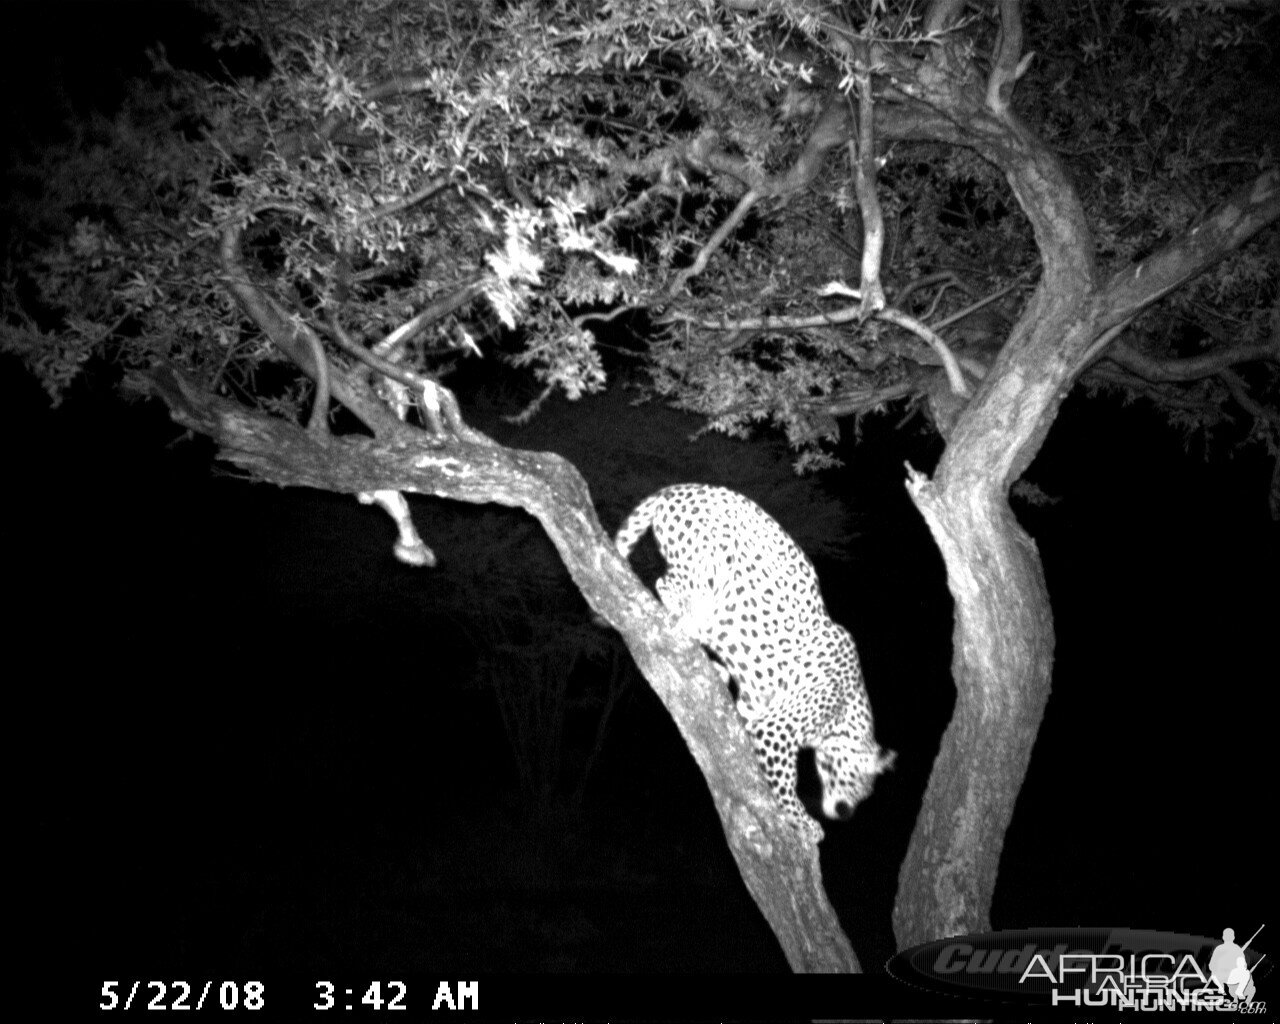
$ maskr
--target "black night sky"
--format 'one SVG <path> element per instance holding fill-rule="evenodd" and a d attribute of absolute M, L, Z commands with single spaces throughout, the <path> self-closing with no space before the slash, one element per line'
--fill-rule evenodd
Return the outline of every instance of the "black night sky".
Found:
<path fill-rule="evenodd" d="M 495 691 L 478 683 L 488 652 L 538 644 L 538 632 L 485 635 L 509 595 L 555 608 L 561 625 L 576 615 L 547 544 L 523 514 L 414 498 L 415 519 L 441 566 L 415 572 L 393 561 L 391 521 L 349 497 L 245 483 L 212 466 L 207 442 L 185 440 L 154 404 L 126 409 L 83 387 L 55 414 L 15 361 L 0 362 L 0 411 L 7 448 L 6 531 L 13 845 L 31 862 L 20 877 L 39 906 L 30 945 L 77 968 L 145 975 L 188 971 L 637 972 L 785 972 L 787 964 L 736 872 L 703 780 L 659 702 L 631 667 L 578 808 L 534 813 L 525 798 Z M 1144 406 L 1072 396 L 1028 475 L 1055 503 L 1016 510 L 1041 547 L 1059 640 L 1053 695 L 1004 852 L 993 926 L 1127 925 L 1207 935 L 1274 922 L 1266 807 L 1274 806 L 1273 691 L 1277 678 L 1277 532 L 1266 507 L 1271 465 L 1256 452 L 1210 461 Z M 836 557 L 815 557 L 832 616 L 849 627 L 859 647 L 882 742 L 900 757 L 850 824 L 829 824 L 821 855 L 828 891 L 866 971 L 877 971 L 894 952 L 890 918 L 898 871 L 950 706 L 950 602 L 939 556 L 903 489 L 903 460 L 928 471 L 941 450 L 927 435 L 894 429 L 894 415 L 871 419 L 823 485 L 846 501 L 855 530 Z M 717 438 L 686 444 L 697 422 L 617 395 L 552 406 L 523 433 L 492 415 L 519 407 L 478 391 L 463 400 L 476 425 L 514 446 L 562 450 L 583 470 L 610 531 L 640 497 L 691 475 L 724 484 L 751 450 Z M 136 50 L 144 7 L 125 7 L 137 21 L 98 22 L 9 71 L 36 86 L 54 62 L 93 68 L 106 90 Z M 569 719 L 562 742 L 569 783 L 594 742 L 590 714 Z M 618 459 L 632 430 L 645 431 L 650 456 L 619 468 Z M 20 5 L 41 34 L 49 16 Z M 571 668 L 584 687 L 598 662 Z"/>

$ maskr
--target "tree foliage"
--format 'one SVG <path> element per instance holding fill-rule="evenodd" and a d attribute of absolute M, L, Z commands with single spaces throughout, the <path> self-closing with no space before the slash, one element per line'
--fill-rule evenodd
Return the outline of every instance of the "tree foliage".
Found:
<path fill-rule="evenodd" d="M 764 419 L 778 423 L 812 466 L 837 416 L 935 390 L 937 355 L 906 329 L 876 318 L 847 318 L 818 288 L 833 279 L 857 284 L 863 230 L 837 116 L 853 99 L 853 59 L 820 21 L 910 55 L 938 46 L 911 4 L 896 12 L 703 1 L 635 4 L 330 4 L 204 5 L 219 54 L 258 73 L 201 74 L 169 65 L 162 50 L 114 116 L 100 116 L 25 169 L 42 191 L 10 257 L 5 346 L 23 354 L 56 397 L 96 352 L 132 368 L 171 360 L 211 387 L 285 410 L 306 404 L 310 390 L 295 373 L 262 375 L 289 360 L 260 332 L 249 329 L 225 282 L 218 241 L 229 225 L 242 226 L 245 266 L 292 315 L 325 325 L 332 312 L 350 337 L 370 345 L 417 316 L 423 322 L 401 341 L 406 365 L 439 376 L 462 358 L 502 356 L 573 398 L 605 384 L 600 344 L 644 332 L 655 392 L 739 436 Z M 1270 160 L 1273 142 L 1232 99 L 1264 84 L 1270 41 L 1233 12 L 1168 21 L 1129 4 L 1034 5 L 1027 23 L 1038 47 L 1020 96 L 1077 181 L 1104 271 L 1147 256 Z M 879 179 L 887 231 L 881 274 L 891 300 L 927 323 L 944 324 L 984 295 L 1005 294 L 942 331 L 969 374 L 982 373 L 1038 275 L 1035 241 L 995 168 L 967 150 L 910 139 L 882 149 Z M 1132 324 L 1118 357 L 1097 363 L 1089 382 L 1149 395 L 1189 427 L 1239 423 L 1229 438 L 1276 444 L 1275 365 L 1255 358 L 1273 351 L 1277 248 L 1262 244 L 1238 252 Z M 991 11 L 975 7 L 947 37 L 974 53 L 991 48 L 998 25 Z"/>

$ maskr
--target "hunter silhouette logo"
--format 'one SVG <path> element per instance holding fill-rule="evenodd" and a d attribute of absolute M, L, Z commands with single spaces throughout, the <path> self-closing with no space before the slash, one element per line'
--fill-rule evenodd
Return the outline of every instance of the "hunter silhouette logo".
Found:
<path fill-rule="evenodd" d="M 1265 958 L 1265 954 L 1256 961 L 1252 969 L 1248 966 L 1245 951 L 1262 930 L 1263 924 L 1242 947 L 1235 944 L 1234 929 L 1224 928 L 1221 944 L 1216 947 L 1210 959 L 1209 966 L 1212 982 L 1219 992 L 1228 993 L 1236 999 L 1251 1003 L 1255 993 L 1252 972 Z"/>

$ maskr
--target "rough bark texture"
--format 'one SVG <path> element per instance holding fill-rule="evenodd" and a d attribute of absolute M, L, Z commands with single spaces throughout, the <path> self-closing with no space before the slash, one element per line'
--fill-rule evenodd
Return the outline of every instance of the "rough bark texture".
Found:
<path fill-rule="evenodd" d="M 706 779 L 742 877 L 795 971 L 858 972 L 857 959 L 824 893 L 817 848 L 809 846 L 776 814 L 774 798 L 757 766 L 747 734 L 700 646 L 676 639 L 669 615 L 616 553 L 596 517 L 587 486 L 575 468 L 558 455 L 509 449 L 491 442 L 434 436 L 402 424 L 377 439 L 360 436 L 328 437 L 202 392 L 169 368 L 152 373 L 152 391 L 167 402 L 175 422 L 213 438 L 220 446 L 220 456 L 258 478 L 284 486 L 304 486 L 339 492 L 397 489 L 473 503 L 493 503 L 525 509 L 541 523 L 590 606 L 620 631 L 639 668 L 671 714 Z"/>
<path fill-rule="evenodd" d="M 955 608 L 953 671 L 957 697 L 902 870 L 893 923 L 899 948 L 951 935 L 987 930 L 1002 846 L 1049 696 L 1054 654 L 1053 621 L 1040 558 L 1034 542 L 1019 526 L 1008 504 L 1008 490 L 1035 457 L 1070 386 L 1094 353 L 1090 347 L 1111 328 L 1238 246 L 1280 213 L 1279 176 L 1266 174 L 1199 227 L 1148 260 L 1145 267 L 1128 268 L 1102 287 L 1096 279 L 1093 241 L 1076 191 L 1056 158 L 1007 105 L 1019 60 L 1018 4 L 1010 0 L 1000 6 L 1003 30 L 986 88 L 959 55 L 941 46 L 928 63 L 896 70 L 897 100 L 881 105 L 877 126 L 883 137 L 925 139 L 972 147 L 1003 171 L 1022 210 L 1033 226 L 1043 269 L 1037 290 L 976 395 L 955 421 L 933 481 L 912 473 L 909 489 L 944 557 Z M 939 3 L 933 13 L 943 21 L 957 13 L 958 5 Z"/>

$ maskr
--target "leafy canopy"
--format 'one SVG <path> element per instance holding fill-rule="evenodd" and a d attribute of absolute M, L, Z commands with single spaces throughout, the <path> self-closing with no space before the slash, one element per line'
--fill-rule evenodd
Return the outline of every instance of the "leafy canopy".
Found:
<path fill-rule="evenodd" d="M 366 347 L 419 318 L 401 338 L 403 365 L 439 378 L 464 358 L 505 359 L 572 398 L 604 386 L 610 346 L 642 352 L 654 392 L 734 435 L 771 420 L 783 428 L 808 467 L 825 463 L 820 443 L 836 434 L 835 416 L 928 394 L 939 371 L 936 355 L 903 328 L 876 318 L 824 323 L 837 304 L 819 290 L 833 279 L 857 287 L 864 232 L 847 152 L 822 134 L 826 112 L 856 103 L 854 50 L 831 45 L 833 22 L 852 38 L 920 54 L 945 40 L 923 34 L 919 3 L 739 3 L 705 0 L 386 3 L 300 0 L 254 5 L 207 0 L 195 6 L 221 64 L 175 68 L 157 48 L 151 71 L 114 114 L 74 125 L 64 142 L 29 154 L 5 271 L 3 347 L 23 356 L 56 400 L 96 354 L 132 371 L 167 359 L 209 387 L 296 417 L 308 406 L 313 386 L 245 317 L 229 290 L 220 246 L 228 227 L 243 226 L 244 269 L 292 317 L 333 339 L 333 320 Z M 1242 97 L 1267 78 L 1267 50 L 1246 16 L 1228 11 L 1165 19 L 1134 5 L 1075 2 L 1029 5 L 1026 32 L 1037 53 L 1018 89 L 1018 107 L 1068 164 L 1091 218 L 1101 267 L 1118 267 L 1151 252 L 1275 156 Z M 968 149 L 904 142 L 878 148 L 885 245 L 881 272 L 891 304 L 936 325 L 993 292 L 1001 298 L 941 332 L 971 372 L 982 371 L 1017 316 L 1038 272 L 1035 240 L 998 173 Z M 1152 379 L 1141 367 L 1227 345 L 1260 345 L 1270 336 L 1280 263 L 1274 243 L 1238 251 L 1131 325 L 1132 346 L 1149 364 L 1098 363 L 1089 381 L 1147 395 L 1195 429 L 1233 422 L 1232 441 L 1260 438 L 1278 451 L 1274 363 L 1188 379 Z M 991 11 L 975 5 L 945 41 L 981 64 L 998 31 Z"/>

